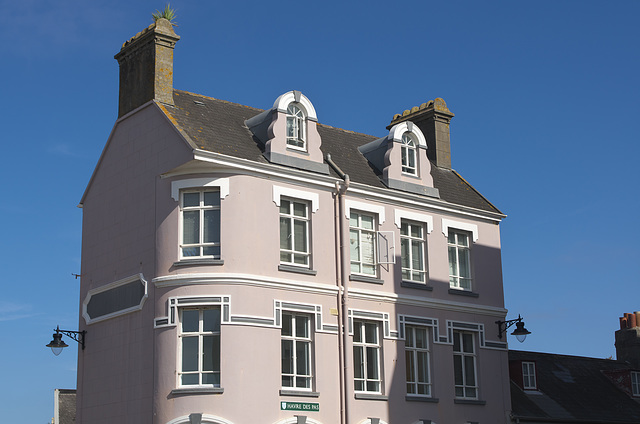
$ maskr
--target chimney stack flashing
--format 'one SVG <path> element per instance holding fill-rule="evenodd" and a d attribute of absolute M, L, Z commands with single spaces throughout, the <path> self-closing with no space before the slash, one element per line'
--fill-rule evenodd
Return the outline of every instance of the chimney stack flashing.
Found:
<path fill-rule="evenodd" d="M 151 100 L 173 105 L 173 50 L 176 43 L 180 38 L 173 30 L 173 26 L 167 19 L 161 18 L 124 43 L 120 51 L 113 57 L 118 61 L 120 68 L 119 108 L 118 117 L 122 116 Z"/>

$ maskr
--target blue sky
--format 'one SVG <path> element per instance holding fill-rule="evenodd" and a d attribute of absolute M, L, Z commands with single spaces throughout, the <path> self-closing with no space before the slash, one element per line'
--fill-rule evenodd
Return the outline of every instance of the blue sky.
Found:
<path fill-rule="evenodd" d="M 521 314 L 532 334 L 522 346 L 509 336 L 512 348 L 598 357 L 615 356 L 614 335 L 620 314 L 640 310 L 638 194 L 640 143 L 640 48 L 640 2 L 550 1 L 524 2 L 505 1 L 306 2 L 172 1 L 178 13 L 176 31 L 182 38 L 175 48 L 174 87 L 259 108 L 270 107 L 277 96 L 292 89 L 301 90 L 313 103 L 321 123 L 381 137 L 394 114 L 441 96 L 456 115 L 451 126 L 452 166 L 508 216 L 501 225 L 506 303 L 511 318 Z M 76 208 L 117 115 L 118 67 L 113 57 L 124 41 L 151 23 L 151 12 L 165 5 L 157 1 L 0 1 L 4 22 L 0 25 L 2 154 L 0 158 L 0 177 L 4 184 L 0 213 L 4 228 L 0 250 L 3 294 L 0 298 L 0 330 L 7 344 L 0 354 L 4 384 L 0 386 L 0 412 L 5 422 L 47 423 L 53 412 L 53 388 L 75 388 L 76 346 L 55 358 L 44 345 L 50 341 L 53 328 L 78 329 L 78 282 L 71 274 L 80 272 L 81 210 Z"/>

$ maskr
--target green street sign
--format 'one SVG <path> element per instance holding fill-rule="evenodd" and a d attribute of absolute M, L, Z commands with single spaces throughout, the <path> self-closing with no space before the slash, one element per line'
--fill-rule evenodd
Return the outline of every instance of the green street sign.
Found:
<path fill-rule="evenodd" d="M 319 412 L 319 403 L 314 403 L 292 402 L 286 402 L 282 401 L 284 402 L 280 402 L 281 410 L 296 411 L 308 411 Z"/>

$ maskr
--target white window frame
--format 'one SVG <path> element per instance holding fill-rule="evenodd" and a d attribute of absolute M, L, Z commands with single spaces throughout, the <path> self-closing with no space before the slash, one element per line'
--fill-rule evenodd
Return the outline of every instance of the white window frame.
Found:
<path fill-rule="evenodd" d="M 471 291 L 473 282 L 471 260 L 471 235 L 465 231 L 453 230 L 449 230 L 447 241 L 447 248 L 449 268 L 449 278 L 450 288 L 458 290 Z M 459 236 L 463 236 L 467 238 L 467 245 L 460 244 L 459 240 Z M 466 269 L 463 270 L 461 258 L 462 254 L 466 256 Z M 468 280 L 468 284 L 461 284 L 462 279 Z M 464 270 L 469 277 L 462 277 Z M 454 238 L 453 242 L 449 239 Z"/>
<path fill-rule="evenodd" d="M 537 384 L 536 375 L 535 362 L 523 361 L 522 364 L 522 373 L 523 389 L 528 390 L 537 390 Z"/>
<path fill-rule="evenodd" d="M 354 391 L 357 393 L 382 394 L 382 339 L 380 331 L 380 323 L 376 321 L 357 319 L 353 319 L 353 356 L 354 378 Z M 366 325 L 371 325 L 375 326 L 375 332 L 376 340 L 372 342 L 366 340 Z M 377 378 L 371 376 L 369 370 L 370 360 L 368 356 L 368 352 L 372 352 L 377 362 L 373 372 L 377 373 Z M 361 373 L 362 377 L 355 377 L 358 375 L 356 356 L 362 359 Z M 358 388 L 358 383 L 362 384 L 361 389 Z M 374 386 L 375 390 L 370 388 L 370 384 Z M 357 353 L 361 352 L 360 357 Z"/>
<path fill-rule="evenodd" d="M 640 372 L 635 371 L 631 371 L 631 375 L 630 377 L 631 381 L 632 395 L 635 396 L 640 396 Z"/>
<path fill-rule="evenodd" d="M 428 277 L 427 271 L 426 232 L 426 226 L 424 223 L 402 219 L 400 227 L 401 253 L 400 251 L 401 262 L 400 260 L 402 280 L 426 284 Z M 414 256 L 413 249 L 414 245 L 421 246 L 421 257 L 422 269 L 418 269 L 414 268 Z M 414 226 L 420 228 L 421 237 L 413 236 L 411 230 Z M 405 254 L 408 254 L 408 266 L 405 268 Z M 409 245 L 407 251 L 403 250 L 405 240 Z M 422 278 L 414 278 L 416 273 L 422 274 Z M 403 227 L 407 226 L 407 234 L 403 234 Z M 409 278 L 405 278 L 405 273 L 408 273 Z"/>
<path fill-rule="evenodd" d="M 364 275 L 364 276 L 377 277 L 378 273 L 377 250 L 377 246 L 378 242 L 377 238 L 378 232 L 376 231 L 378 218 L 376 214 L 357 210 L 351 210 L 349 218 L 350 265 L 351 274 Z M 369 239 L 371 243 L 372 261 L 366 261 L 362 254 L 363 240 Z M 372 224 L 371 228 L 366 228 L 362 226 L 362 216 L 372 218 Z M 365 266 L 371 267 L 372 272 L 365 272 L 364 269 Z M 356 226 L 351 225 L 354 215 L 357 222 Z M 354 234 L 358 236 L 355 240 L 353 237 Z M 358 268 L 354 271 L 354 264 Z M 354 248 L 356 256 L 354 258 Z M 356 245 L 353 248 L 354 241 Z"/>
<path fill-rule="evenodd" d="M 221 373 L 221 335 L 220 328 L 216 331 L 205 331 L 203 328 L 203 310 L 217 310 L 220 315 L 219 323 L 222 324 L 222 309 L 218 306 L 189 306 L 187 307 L 180 307 L 178 310 L 179 319 L 178 320 L 178 339 L 177 348 L 178 352 L 177 356 L 178 360 L 177 367 L 177 387 L 181 388 L 216 387 L 221 387 L 220 383 Z M 184 338 L 198 337 L 198 370 L 183 371 L 183 348 Z M 219 349 L 217 353 L 218 370 L 203 370 L 204 338 L 208 336 L 217 336 Z M 183 315 L 185 311 L 193 311 L 195 310 L 199 312 L 199 317 L 198 322 L 199 328 L 197 332 L 183 332 Z M 206 384 L 202 383 L 204 374 L 218 374 L 218 383 Z M 181 378 L 186 375 L 198 375 L 198 384 L 183 384 L 183 378 Z M 216 360 L 214 356 L 214 366 Z"/>
<path fill-rule="evenodd" d="M 206 258 L 221 259 L 221 212 L 221 198 L 220 191 L 217 187 L 208 188 L 201 188 L 185 189 L 180 191 L 180 202 L 179 259 L 189 259 Z M 199 212 L 198 243 L 184 243 L 184 216 L 185 212 L 195 212 Z M 213 211 L 218 210 L 219 218 L 217 223 L 218 229 L 219 240 L 212 242 L 204 242 L 204 239 L 205 211 Z M 199 193 L 199 205 L 184 207 L 184 198 L 185 194 L 192 194 Z M 209 206 L 204 204 L 205 193 L 214 193 L 218 201 L 218 205 Z M 219 254 L 205 255 L 203 249 L 209 247 L 218 248 Z M 184 255 L 184 249 L 191 248 L 198 249 L 198 255 Z"/>
<path fill-rule="evenodd" d="M 411 132 L 406 132 L 402 135 L 401 142 L 401 168 L 403 173 L 414 176 L 417 176 L 417 143 L 414 139 L 414 137 Z"/>
<path fill-rule="evenodd" d="M 313 387 L 313 350 L 313 344 L 312 329 L 314 328 L 312 323 L 314 315 L 284 310 L 281 313 L 281 322 L 282 326 L 281 333 L 281 363 L 281 376 L 282 388 L 289 390 L 312 391 Z M 305 344 L 308 358 L 308 374 L 300 374 L 298 367 L 298 347 Z M 291 360 L 293 369 L 291 373 L 285 373 L 282 368 L 284 365 L 284 349 L 283 345 L 285 341 L 290 341 L 292 345 L 291 352 L 292 356 Z M 306 319 L 306 327 L 307 337 L 297 335 L 297 321 L 303 318 Z M 284 335 L 284 325 L 285 315 L 291 316 L 291 325 L 292 335 Z M 292 385 L 288 386 L 284 384 L 284 377 L 292 377 Z M 297 386 L 298 379 L 306 380 L 306 387 Z"/>
<path fill-rule="evenodd" d="M 310 210 L 310 206 L 308 202 L 289 198 L 284 198 L 280 199 L 279 216 L 280 263 L 287 265 L 307 268 L 311 268 Z M 296 223 L 304 225 L 304 240 L 301 247 L 297 244 L 295 237 L 295 227 Z M 291 248 L 283 248 L 282 242 L 283 226 L 285 222 L 289 225 L 289 233 L 287 238 L 290 239 Z M 304 206 L 304 216 L 295 215 L 295 204 Z M 287 212 L 283 212 L 284 202 L 288 202 L 289 207 Z M 298 257 L 304 258 L 304 263 L 295 262 Z M 290 260 L 284 260 L 283 255 L 287 254 Z"/>
<path fill-rule="evenodd" d="M 286 144 L 288 148 L 304 151 L 307 151 L 307 124 L 306 126 L 307 115 L 303 106 L 300 103 L 292 102 L 287 106 L 286 115 Z M 290 137 L 289 132 L 290 125 L 293 130 L 294 135 Z"/>
<path fill-rule="evenodd" d="M 477 365 L 475 333 L 463 331 L 454 330 L 453 333 L 454 378 L 455 396 L 458 399 L 478 399 L 478 391 L 479 391 L 477 375 Z M 463 381 L 459 382 L 455 382 L 456 367 L 456 357 L 460 357 L 461 376 Z M 471 352 L 464 352 L 464 335 L 471 335 Z M 467 360 L 469 358 L 473 369 L 473 382 L 469 382 L 467 376 L 468 367 Z M 456 340 L 459 345 L 459 350 L 456 350 Z"/>
<path fill-rule="evenodd" d="M 407 395 L 413 396 L 432 397 L 431 368 L 431 356 L 429 340 L 430 336 L 430 330 L 428 327 L 409 324 L 405 324 L 405 348 L 406 372 L 405 374 L 407 379 L 406 384 Z M 426 377 L 422 382 L 418 365 L 420 355 L 426 355 L 425 365 L 426 369 Z M 416 347 L 416 331 L 424 331 L 424 337 L 425 347 Z M 420 386 L 425 387 L 424 393 L 419 393 Z M 412 339 L 413 343 L 409 343 Z"/>

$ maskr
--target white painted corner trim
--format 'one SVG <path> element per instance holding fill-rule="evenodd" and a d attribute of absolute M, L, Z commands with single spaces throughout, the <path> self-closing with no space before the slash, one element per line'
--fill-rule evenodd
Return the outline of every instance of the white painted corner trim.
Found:
<path fill-rule="evenodd" d="M 385 210 L 384 206 L 376 205 L 353 200 L 348 200 L 348 198 L 345 202 L 345 218 L 350 219 L 351 209 L 360 210 L 366 212 L 374 213 L 378 215 L 378 225 L 382 225 L 385 221 Z"/>
<path fill-rule="evenodd" d="M 311 208 L 313 213 L 317 212 L 319 208 L 319 194 L 301 190 L 282 187 L 273 185 L 273 201 L 279 208 L 280 204 L 280 200 L 282 196 L 287 197 L 294 199 L 298 199 L 305 200 L 310 202 L 312 207 Z"/>
<path fill-rule="evenodd" d="M 229 195 L 229 178 L 195 178 L 193 179 L 186 179 L 174 181 L 171 184 L 171 196 L 175 201 L 179 201 L 180 190 L 188 188 L 215 187 L 218 187 L 220 192 L 220 199 L 223 199 Z"/>
<path fill-rule="evenodd" d="M 426 227 L 427 233 L 431 233 L 433 229 L 433 216 L 425 214 L 411 211 L 396 209 L 395 212 L 395 218 L 394 223 L 399 230 L 401 227 L 401 222 L 403 219 L 425 223 L 427 228 Z"/>
<path fill-rule="evenodd" d="M 446 238 L 448 234 L 450 228 L 466 231 L 472 233 L 473 242 L 477 242 L 478 238 L 478 226 L 474 224 L 466 223 L 442 218 L 442 231 Z"/>

